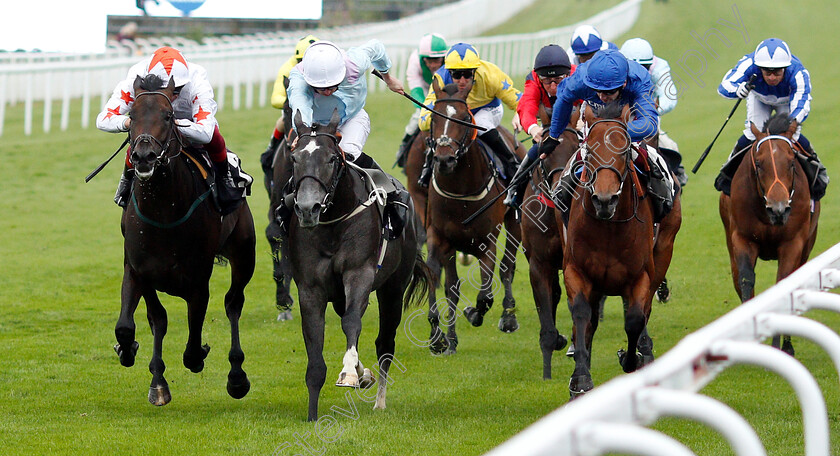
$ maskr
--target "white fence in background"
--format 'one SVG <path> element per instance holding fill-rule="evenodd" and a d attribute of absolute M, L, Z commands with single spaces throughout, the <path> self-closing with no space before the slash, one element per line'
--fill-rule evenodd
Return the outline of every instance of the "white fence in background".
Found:
<path fill-rule="evenodd" d="M 642 455 L 695 455 L 687 447 L 667 435 L 643 427 L 664 416 L 683 417 L 701 422 L 720 432 L 738 456 L 765 456 L 766 450 L 746 420 L 725 404 L 696 393 L 726 368 L 736 364 L 748 364 L 760 366 L 781 376 L 791 385 L 799 401 L 803 414 L 806 456 L 826 456 L 830 455 L 829 426 L 825 402 L 817 383 L 808 370 L 794 358 L 761 342 L 777 334 L 788 334 L 811 340 L 827 352 L 836 368 L 840 371 L 840 336 L 821 323 L 799 316 L 813 308 L 840 312 L 840 296 L 826 291 L 840 287 L 840 243 L 803 266 L 784 280 L 705 327 L 689 335 L 655 362 L 634 373 L 616 378 L 551 413 L 487 454 L 487 456 L 591 456 L 614 452 Z"/>
<path fill-rule="evenodd" d="M 583 22 L 594 25 L 606 40 L 613 40 L 627 31 L 637 20 L 642 0 L 628 0 L 578 24 L 527 34 L 471 38 L 511 17 L 535 0 L 463 0 L 395 21 L 331 29 L 274 33 L 212 39 L 201 45 L 180 37 L 139 40 L 131 47 L 114 42 L 106 53 L 93 55 L 22 53 L 0 54 L 0 136 L 3 132 L 7 106 L 24 105 L 24 134 L 33 134 L 35 103 L 44 102 L 42 129 L 46 133 L 52 129 L 54 103 L 59 102 L 60 130 L 67 130 L 72 124 L 88 128 L 118 81 L 124 78 L 129 67 L 159 46 L 170 45 L 181 49 L 187 58 L 206 67 L 215 91 L 220 111 L 231 108 L 237 110 L 267 105 L 278 68 L 292 54 L 297 40 L 308 32 L 348 47 L 376 38 L 384 42 L 393 61 L 394 74 L 403 79 L 407 59 L 422 34 L 434 31 L 444 34 L 449 42 L 466 41 L 475 45 L 484 59 L 494 62 L 511 75 L 525 74 L 531 67 L 537 51 L 545 44 L 554 43 L 567 47 L 575 27 Z M 71 101 L 81 100 L 79 119 L 71 121 Z M 369 83 L 372 91 L 384 90 L 384 84 L 370 75 Z"/>

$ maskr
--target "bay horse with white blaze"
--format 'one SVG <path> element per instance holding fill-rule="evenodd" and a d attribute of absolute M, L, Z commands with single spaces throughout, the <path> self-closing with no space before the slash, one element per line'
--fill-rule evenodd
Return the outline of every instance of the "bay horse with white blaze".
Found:
<path fill-rule="evenodd" d="M 756 263 L 758 258 L 765 260 L 778 260 L 777 282 L 786 277 L 807 261 L 816 239 L 820 207 L 820 201 L 811 202 L 809 183 L 805 173 L 796 156 L 797 151 L 792 140 L 796 127 L 783 112 L 770 119 L 761 133 L 753 123 L 750 128 L 756 138 L 733 176 L 730 197 L 721 192 L 719 207 L 721 219 L 724 225 L 734 287 L 743 303 L 754 296 Z M 782 349 L 793 356 L 794 350 L 789 336 L 785 336 Z M 772 343 L 778 348 L 779 341 L 777 336 Z"/>
<path fill-rule="evenodd" d="M 292 156 L 294 180 L 294 216 L 290 225 L 289 250 L 294 279 L 297 284 L 304 339 L 308 360 L 305 378 L 309 395 L 308 420 L 317 420 L 319 393 L 325 382 L 327 368 L 323 356 L 326 306 L 329 301 L 341 318 L 341 325 L 346 338 L 346 350 L 336 386 L 367 388 L 375 382 L 372 373 L 362 365 L 357 347 L 362 327 L 362 317 L 367 308 L 371 292 L 375 289 L 379 307 L 379 333 L 375 343 L 379 366 L 378 388 L 373 409 L 385 409 L 389 367 L 394 357 L 396 333 L 401 320 L 403 307 L 422 300 L 429 284 L 429 277 L 413 225 L 409 223 L 394 241 L 384 241 L 381 217 L 375 200 L 386 198 L 380 186 L 369 190 L 365 181 L 372 180 L 368 172 L 349 163 L 338 145 L 336 134 L 339 118 L 335 111 L 329 124 L 309 127 L 302 123 L 299 112 L 294 119 L 299 139 Z M 414 217 L 413 209 L 409 206 L 408 217 Z"/>
<path fill-rule="evenodd" d="M 477 139 L 477 129 L 433 115 L 428 139 L 433 157 L 433 170 L 425 214 L 426 237 L 429 267 L 434 285 L 429 294 L 430 349 L 434 354 L 455 353 L 458 342 L 455 325 L 460 294 L 460 285 L 455 260 L 457 251 L 475 256 L 478 260 L 481 280 L 475 305 L 465 306 L 463 313 L 473 326 L 481 326 L 485 315 L 494 303 L 493 276 L 497 258 L 496 245 L 503 223 L 507 233 L 505 247 L 499 267 L 499 276 L 504 287 L 503 311 L 499 323 L 499 330 L 511 333 L 520 327 L 515 315 L 515 302 L 512 290 L 516 256 L 520 237 L 520 229 L 512 211 L 508 212 L 501 198 L 492 206 L 468 225 L 464 225 L 462 221 L 504 190 L 494 165 Z M 466 101 L 470 89 L 458 90 L 457 84 L 449 84 L 441 89 L 435 80 L 432 88 L 436 94 L 434 110 L 455 119 L 475 123 Z M 448 327 L 445 336 L 441 329 L 441 313 L 437 306 L 435 289 L 439 283 L 442 267 L 446 272 L 445 290 L 449 313 L 444 322 Z M 505 128 L 499 127 L 501 133 L 510 146 L 521 157 L 526 152 Z"/>
<path fill-rule="evenodd" d="M 590 371 L 592 342 L 599 320 L 599 303 L 604 296 L 621 296 L 624 306 L 624 319 L 628 343 L 627 350 L 619 350 L 619 360 L 624 372 L 631 372 L 653 360 L 652 341 L 646 329 L 650 314 L 653 295 L 664 278 L 671 260 L 674 240 L 680 225 L 681 211 L 678 191 L 673 201 L 673 208 L 655 228 L 652 198 L 634 169 L 636 156 L 645 152 L 632 144 L 626 127 L 632 111 L 618 102 L 599 106 L 597 112 L 587 103 L 582 111 L 588 130 L 582 144 L 585 166 L 582 172 L 580 194 L 571 203 L 564 255 L 564 280 L 574 327 L 575 367 L 569 385 L 572 399 L 594 387 Z"/>
<path fill-rule="evenodd" d="M 244 289 L 253 275 L 255 260 L 255 236 L 253 220 L 247 202 L 243 202 L 234 212 L 222 217 L 213 203 L 207 180 L 208 161 L 201 161 L 200 151 L 186 149 L 174 121 L 175 117 L 171 102 L 174 97 L 173 82 L 163 88 L 163 81 L 152 75 L 134 81 L 135 99 L 130 112 L 131 159 L 137 177 L 134 181 L 130 201 L 123 214 L 121 226 L 124 237 L 124 271 L 121 294 L 121 310 L 115 331 L 117 343 L 114 347 L 123 366 L 133 366 L 138 346 L 135 337 L 134 313 L 142 295 L 155 343 L 149 368 L 153 376 L 148 398 L 153 405 L 166 405 L 172 398 L 164 375 L 165 365 L 162 359 L 162 342 L 167 329 L 167 314 L 157 295 L 158 290 L 187 301 L 189 336 L 183 356 L 183 364 L 193 372 L 201 372 L 210 347 L 202 344 L 202 328 L 209 300 L 209 281 L 217 255 L 228 258 L 231 270 L 231 285 L 225 296 L 225 310 L 231 326 L 230 370 L 226 389 L 233 398 L 243 398 L 251 387 L 242 366 L 244 355 L 240 345 L 238 323 L 244 301 Z"/>

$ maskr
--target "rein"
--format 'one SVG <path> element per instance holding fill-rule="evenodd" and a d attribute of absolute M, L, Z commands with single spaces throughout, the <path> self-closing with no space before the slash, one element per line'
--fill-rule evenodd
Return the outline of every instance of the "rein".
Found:
<path fill-rule="evenodd" d="M 755 153 L 761 146 L 765 142 L 771 140 L 782 140 L 786 142 L 791 149 L 795 151 L 792 141 L 786 137 L 778 135 L 769 135 L 756 142 L 754 147 L 750 148 L 750 156 L 753 170 L 759 192 L 767 205 L 767 195 L 772 188 L 778 184 L 788 193 L 788 205 L 792 202 L 795 189 L 795 181 L 796 173 L 793 173 L 793 176 L 790 189 L 788 189 L 779 177 L 778 171 L 776 166 L 775 157 L 775 149 L 772 142 L 767 143 L 770 147 L 770 156 L 774 175 L 774 179 L 769 188 L 765 191 L 762 185 L 756 161 Z"/>

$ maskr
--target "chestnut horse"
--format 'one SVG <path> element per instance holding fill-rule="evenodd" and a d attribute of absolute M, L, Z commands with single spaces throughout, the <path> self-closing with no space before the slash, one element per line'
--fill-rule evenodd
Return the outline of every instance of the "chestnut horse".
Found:
<path fill-rule="evenodd" d="M 778 260 L 777 282 L 786 277 L 807 261 L 816 239 L 820 207 L 819 201 L 811 203 L 810 192 L 807 177 L 796 157 L 797 152 L 792 141 L 796 126 L 787 118 L 787 114 L 779 114 L 770 119 L 761 133 L 753 123 L 750 128 L 756 139 L 733 176 L 730 197 L 721 192 L 719 208 L 726 235 L 734 286 L 742 302 L 754 297 L 755 277 L 755 266 L 758 258 L 765 260 Z M 782 349 L 792 355 L 794 351 L 789 336 L 785 336 Z M 778 338 L 774 338 L 774 345 L 778 348 Z"/>
<path fill-rule="evenodd" d="M 584 106 L 583 116 L 587 125 L 587 133 L 582 146 L 584 153 L 584 167 L 578 196 L 571 203 L 564 256 L 564 280 L 574 327 L 575 367 L 569 385 L 572 399 L 594 387 L 590 371 L 592 341 L 599 322 L 599 303 L 604 296 L 621 296 L 624 304 L 624 318 L 628 344 L 626 351 L 619 349 L 619 360 L 624 372 L 631 372 L 653 360 L 652 342 L 645 329 L 650 316 L 652 297 L 664 278 L 671 260 L 674 240 L 680 224 L 681 212 L 679 197 L 675 195 L 673 208 L 656 228 L 651 198 L 634 169 L 634 154 L 641 153 L 631 142 L 627 129 L 631 109 L 616 102 L 598 107 L 598 113 L 588 104 Z"/>
<path fill-rule="evenodd" d="M 496 263 L 496 246 L 503 222 L 507 232 L 505 248 L 499 267 L 499 276 L 504 287 L 503 311 L 499 323 L 499 329 L 504 332 L 514 332 L 519 325 L 515 315 L 515 302 L 512 292 L 516 256 L 521 232 L 512 212 L 508 212 L 501 198 L 492 206 L 468 225 L 464 225 L 462 221 L 504 190 L 493 163 L 477 140 L 477 129 L 433 115 L 430 130 L 429 143 L 433 155 L 433 171 L 424 218 L 429 265 L 434 285 L 429 294 L 430 350 L 435 354 L 455 354 L 458 342 L 455 326 L 460 295 L 460 286 L 455 259 L 457 251 L 478 257 L 481 280 L 475 305 L 467 305 L 462 312 L 473 326 L 481 326 L 485 315 L 494 301 L 493 276 Z M 437 97 L 433 110 L 467 122 L 474 122 L 466 100 L 470 89 L 458 90 L 457 84 L 450 84 L 441 89 L 436 82 L 432 85 Z M 439 282 L 442 267 L 446 272 L 445 291 L 449 314 L 445 321 L 441 323 L 441 312 L 437 306 L 435 289 Z M 515 141 L 510 133 L 500 127 L 509 145 L 513 143 L 520 157 L 524 155 L 524 148 Z M 442 323 L 448 326 L 446 334 L 439 328 Z"/>
<path fill-rule="evenodd" d="M 314 124 L 311 128 L 302 123 L 298 112 L 294 120 L 300 138 L 292 155 L 294 182 L 294 212 L 288 237 L 293 276 L 297 285 L 303 332 L 308 360 L 305 378 L 309 395 L 308 420 L 317 421 L 319 393 L 325 382 L 327 370 L 323 355 L 325 332 L 325 312 L 329 301 L 341 318 L 341 326 L 346 338 L 346 350 L 336 386 L 368 388 L 375 381 L 371 372 L 362 365 L 357 347 L 362 327 L 362 317 L 368 307 L 371 291 L 376 290 L 379 314 L 379 333 L 375 342 L 379 368 L 379 382 L 374 409 L 385 409 L 388 372 L 394 356 L 396 334 L 402 317 L 403 307 L 422 300 L 429 284 L 429 273 L 422 258 L 421 247 L 412 224 L 408 224 L 397 239 L 386 242 L 383 238 L 381 216 L 374 201 L 385 198 L 380 188 L 370 191 L 364 181 L 371 180 L 366 171 L 348 163 L 338 145 L 336 134 L 339 118 L 336 110 L 327 126 Z M 414 217 L 411 207 L 407 217 Z"/>
<path fill-rule="evenodd" d="M 522 212 L 521 228 L 522 232 L 522 243 L 529 266 L 529 278 L 540 323 L 539 343 L 543 358 L 543 379 L 551 379 L 551 364 L 553 351 L 564 349 L 568 340 L 556 330 L 556 310 L 562 296 L 559 274 L 563 266 L 563 251 L 564 245 L 562 231 L 555 216 L 560 211 L 552 199 L 552 194 L 559 183 L 559 179 L 570 158 L 578 150 L 579 140 L 577 132 L 569 128 L 564 131 L 561 137 L 563 140 L 553 153 L 546 157 L 534 173 L 526 190 L 521 208 Z"/>
<path fill-rule="evenodd" d="M 167 314 L 157 295 L 157 291 L 180 297 L 188 303 L 189 336 L 183 356 L 183 364 L 193 372 L 201 372 L 210 347 L 202 344 L 202 328 L 209 300 L 209 283 L 216 255 L 228 258 L 231 268 L 231 285 L 225 296 L 225 310 L 231 326 L 230 370 L 227 386 L 228 393 L 237 400 L 247 394 L 251 385 L 241 367 L 244 357 L 240 344 L 238 323 L 244 301 L 244 289 L 252 277 L 255 263 L 255 232 L 251 212 L 245 201 L 233 212 L 223 217 L 208 197 L 210 189 L 206 182 L 206 171 L 210 161 L 203 165 L 196 150 L 184 150 L 182 138 L 174 122 L 175 116 L 171 102 L 174 98 L 174 86 L 162 87 L 163 81 L 152 74 L 143 79 L 138 76 L 134 84 L 135 100 L 131 108 L 131 159 L 136 173 L 130 201 L 123 214 L 121 226 L 124 237 L 124 272 L 121 295 L 122 308 L 115 330 L 117 343 L 114 347 L 123 366 L 133 366 L 138 346 L 135 337 L 134 313 L 142 295 L 155 344 L 149 368 L 153 376 L 148 398 L 153 405 L 165 405 L 172 399 L 164 374 L 165 367 L 162 357 L 162 342 L 167 329 Z"/>

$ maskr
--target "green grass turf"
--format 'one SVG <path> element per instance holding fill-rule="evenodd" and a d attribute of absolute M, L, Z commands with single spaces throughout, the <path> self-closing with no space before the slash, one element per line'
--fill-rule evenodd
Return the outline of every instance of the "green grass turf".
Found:
<path fill-rule="evenodd" d="M 567 381 L 574 365 L 559 352 L 554 359 L 554 380 L 542 381 L 537 320 L 522 254 L 515 282 L 521 328 L 514 334 L 501 334 L 495 327 L 501 306 L 498 299 L 482 328 L 473 328 L 459 318 L 460 347 L 456 357 L 433 357 L 399 332 L 396 356 L 406 369 L 394 371 L 386 412 L 374 412 L 359 398 L 352 398 L 359 416 L 345 417 L 332 409 L 351 410 L 344 390 L 329 386 L 338 373 L 345 348 L 338 317 L 328 312 L 325 357 L 329 369 L 319 411 L 335 418 L 334 426 L 306 424 L 305 355 L 297 311 L 293 322 L 275 322 L 269 247 L 262 234 L 266 225 L 267 197 L 258 182 L 250 199 L 258 234 L 256 273 L 248 288 L 240 330 L 252 391 L 242 400 L 233 400 L 225 393 L 229 331 L 222 304 L 229 270 L 216 268 L 203 339 L 213 347 L 202 374 L 192 374 L 180 365 L 186 337 L 186 306 L 179 299 L 163 296 L 171 320 L 163 349 L 173 401 L 160 409 L 146 402 L 151 339 L 142 304 L 137 310 L 138 361 L 132 369 L 122 368 L 112 350 L 114 325 L 118 315 L 122 257 L 119 210 L 111 201 L 120 166 L 117 161 L 86 185 L 82 179 L 117 147 L 123 138 L 92 129 L 42 134 L 37 117 L 34 136 L 22 136 L 22 106 L 7 108 L 8 121 L 0 141 L 0 401 L 0 444 L 7 454 L 269 454 L 289 443 L 279 454 L 307 454 L 295 441 L 306 440 L 315 454 L 470 455 L 483 453 L 568 400 Z M 775 35 L 785 39 L 811 72 L 815 100 L 805 130 L 834 178 L 840 168 L 833 118 L 840 114 L 833 59 L 828 48 L 838 38 L 833 5 L 815 0 L 786 4 L 784 12 L 760 3 L 736 4 L 749 35 L 746 42 L 737 31 L 721 26 L 719 19 L 734 21 L 731 1 L 645 3 L 640 20 L 625 38 L 644 35 L 686 84 L 676 110 L 663 119 L 665 129 L 678 141 L 689 169 L 717 131 L 733 103 L 714 93 L 722 74 L 761 39 Z M 698 175 L 691 175 L 683 200 L 683 224 L 668 277 L 674 293 L 671 303 L 655 304 L 649 326 L 658 356 L 664 353 L 681 338 L 737 306 L 712 180 L 740 130 L 744 112 L 741 106 Z M 802 453 L 802 420 L 792 389 L 777 377 L 757 368 L 739 367 L 725 372 L 703 390 L 743 413 L 756 428 L 772 456 Z M 259 158 L 278 112 L 270 108 L 220 112 L 220 123 L 230 148 L 242 157 L 245 168 L 259 178 Z M 401 96 L 383 93 L 370 95 L 367 107 L 374 128 L 365 150 L 388 169 L 412 108 Z M 597 386 L 622 373 L 614 353 L 626 344 L 619 299 L 611 298 L 594 342 L 592 372 Z M 837 376 L 827 356 L 812 343 L 796 338 L 797 358 L 813 371 L 826 395 L 832 434 L 832 453 L 840 453 Z M 669 418 L 654 426 L 686 443 L 699 455 L 733 454 L 721 437 L 702 425 Z M 815 255 L 838 242 L 837 193 L 833 183 L 823 201 L 823 214 Z M 377 321 L 374 302 L 364 322 L 359 354 L 367 366 L 373 364 Z M 563 14 L 587 7 L 588 2 L 563 2 L 561 7 L 536 11 L 547 27 L 570 23 Z M 690 34 L 703 36 L 712 26 L 719 29 L 730 45 L 710 37 L 716 60 Z M 693 51 L 704 57 L 703 87 L 692 81 L 679 62 L 702 68 Z M 773 284 L 775 263 L 758 267 L 758 290 Z M 562 303 L 557 313 L 560 331 L 568 334 L 568 311 Z M 819 320 L 839 329 L 840 319 L 825 312 L 813 313 Z M 416 319 L 410 329 L 426 335 L 425 318 Z M 476 294 L 465 285 L 462 296 L 472 300 Z M 616 3 L 601 1 L 598 9 Z"/>

